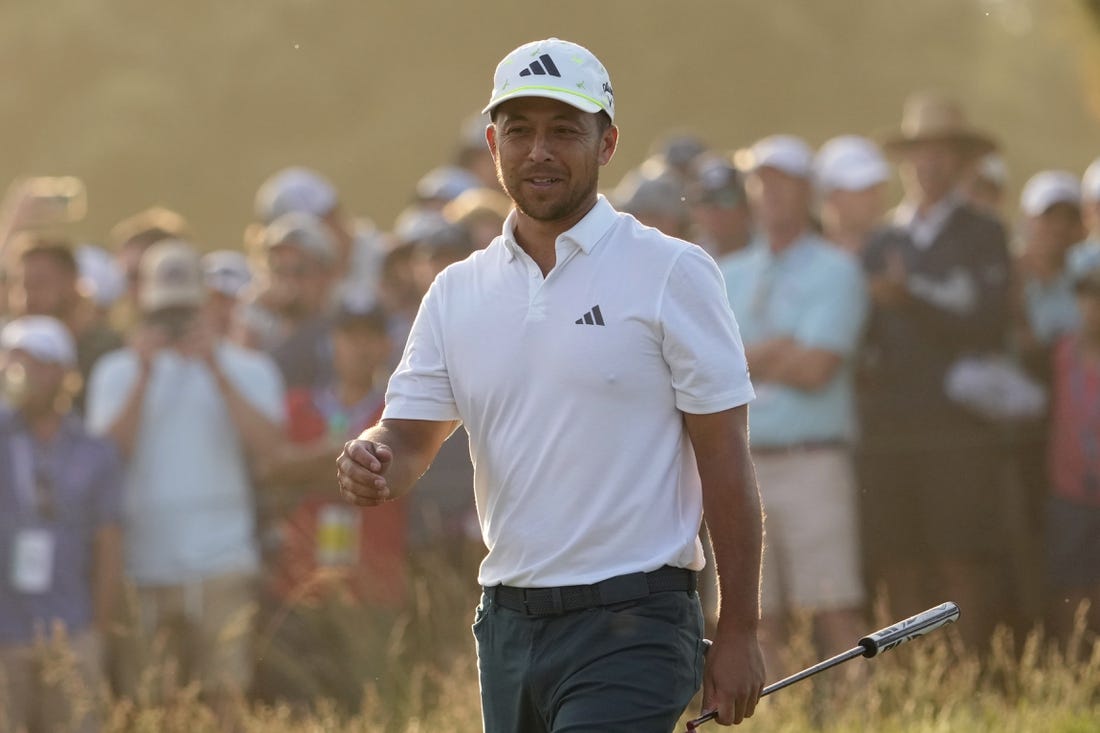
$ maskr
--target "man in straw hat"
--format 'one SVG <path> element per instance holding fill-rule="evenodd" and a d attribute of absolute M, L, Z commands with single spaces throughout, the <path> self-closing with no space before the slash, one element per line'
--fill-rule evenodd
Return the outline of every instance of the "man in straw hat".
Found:
<path fill-rule="evenodd" d="M 950 400 L 945 390 L 946 375 L 963 357 L 995 354 L 1005 347 L 1010 307 L 1010 265 L 1004 230 L 996 220 L 967 204 L 959 189 L 971 165 L 997 146 L 991 137 L 968 123 L 958 102 L 938 93 L 919 93 L 906 100 L 901 128 L 885 138 L 884 150 L 899 163 L 905 200 L 893 211 L 889 225 L 872 236 L 863 258 L 874 303 L 869 343 L 875 366 L 864 408 L 869 559 L 875 579 L 884 580 L 892 600 L 901 608 L 948 596 L 969 610 L 961 631 L 973 641 L 984 637 L 983 624 L 997 621 L 991 590 L 1000 586 L 994 569 L 1003 545 L 997 428 Z M 874 558 L 890 558 L 876 570 Z"/>
<path fill-rule="evenodd" d="M 500 179 L 515 207 L 493 244 L 439 274 L 420 306 L 401 364 L 389 382 L 383 420 L 346 445 L 337 463 L 344 498 L 366 507 L 389 501 L 408 491 L 461 421 L 469 431 L 481 532 L 489 550 L 478 575 L 484 591 L 475 622 L 485 730 L 494 733 L 567 731 L 670 731 L 701 684 L 705 709 L 717 710 L 719 723 L 732 724 L 753 713 L 764 675 L 758 640 L 761 505 L 748 449 L 746 404 L 753 396 L 742 345 L 717 266 L 700 248 L 641 225 L 597 194 L 599 169 L 611 160 L 618 139 L 611 82 L 600 60 L 579 45 L 552 38 L 516 48 L 497 66 L 486 135 Z M 704 564 L 698 534 L 704 507 L 718 572 L 721 602 L 714 642 L 704 660 L 703 619 L 694 575 Z"/>

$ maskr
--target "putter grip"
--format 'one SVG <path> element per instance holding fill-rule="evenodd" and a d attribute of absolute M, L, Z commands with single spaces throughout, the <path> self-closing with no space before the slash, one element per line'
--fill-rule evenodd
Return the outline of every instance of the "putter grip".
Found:
<path fill-rule="evenodd" d="M 940 605 L 864 637 L 859 640 L 859 645 L 864 648 L 863 656 L 869 658 L 898 646 L 914 638 L 921 636 L 958 619 L 960 611 L 954 602 L 946 602 Z"/>

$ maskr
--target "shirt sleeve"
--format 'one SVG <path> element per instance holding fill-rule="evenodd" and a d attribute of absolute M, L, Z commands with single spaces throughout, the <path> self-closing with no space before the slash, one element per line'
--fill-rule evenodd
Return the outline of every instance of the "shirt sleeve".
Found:
<path fill-rule="evenodd" d="M 248 372 L 249 378 L 235 381 L 234 386 L 239 390 L 242 397 L 271 421 L 284 425 L 286 421 L 285 387 L 281 372 L 272 358 L 265 353 L 257 352 L 252 355 L 255 360 Z"/>
<path fill-rule="evenodd" d="M 124 359 L 123 352 L 116 352 L 98 360 L 90 375 L 85 405 L 86 415 L 86 427 L 91 434 L 98 436 L 105 435 L 124 407 L 137 378 L 136 363 Z"/>
<path fill-rule="evenodd" d="M 683 412 L 695 414 L 710 414 L 746 404 L 754 398 L 743 346 L 737 324 L 729 305 L 724 282 L 715 262 L 699 248 L 693 246 L 685 249 L 673 264 L 660 299 L 658 315 L 661 331 L 663 355 L 670 369 L 677 408 Z"/>
<path fill-rule="evenodd" d="M 447 366 L 440 312 L 440 303 L 445 285 L 442 278 L 436 278 L 422 301 L 412 327 L 400 362 L 388 383 L 383 419 L 403 419 L 449 421 L 461 419 L 456 404 Z"/>
<path fill-rule="evenodd" d="M 852 354 L 858 346 L 867 317 L 869 305 L 867 290 L 864 278 L 854 258 L 844 257 L 833 261 L 826 274 L 818 272 L 818 276 L 823 285 L 812 308 L 807 308 L 793 335 L 796 341 L 807 347 L 821 349 L 845 356 Z"/>

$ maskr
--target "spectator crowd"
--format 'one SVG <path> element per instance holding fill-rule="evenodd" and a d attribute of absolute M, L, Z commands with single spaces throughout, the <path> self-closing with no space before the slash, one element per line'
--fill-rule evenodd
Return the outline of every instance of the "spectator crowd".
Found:
<path fill-rule="evenodd" d="M 157 205 L 120 221 L 97 245 L 57 235 L 83 216 L 83 184 L 72 178 L 28 178 L 13 183 L 0 211 L 0 569 L 0 730 L 54 730 L 62 719 L 95 731 L 98 721 L 46 672 L 50 655 L 63 643 L 87 687 L 151 704 L 189 681 L 225 715 L 242 696 L 309 705 L 302 675 L 348 686 L 329 661 L 351 651 L 333 644 L 323 620 L 333 608 L 350 609 L 379 659 L 363 675 L 385 676 L 383 646 L 423 581 L 473 580 L 481 551 L 466 434 L 459 428 L 410 497 L 365 511 L 341 502 L 333 479 L 340 446 L 380 417 L 388 375 L 398 361 L 422 297 L 441 269 L 492 243 L 510 212 L 484 139 L 486 116 L 463 124 L 453 160 L 424 174 L 388 231 L 354 214 L 339 190 L 318 171 L 290 166 L 262 181 L 239 244 L 197 240 L 185 215 Z M 849 647 L 878 606 L 899 619 L 948 599 L 960 603 L 962 639 L 979 647 L 999 623 L 1025 628 L 1038 621 L 1065 636 L 1081 601 L 1092 601 L 1092 632 L 1100 627 L 1100 160 L 1081 161 L 1081 171 L 1041 170 L 1026 180 L 1018 203 L 1007 200 L 1010 176 L 994 136 L 968 121 L 959 101 L 929 92 L 908 98 L 897 130 L 875 138 L 841 134 L 814 150 L 799 136 L 778 133 L 727 152 L 684 133 L 665 138 L 606 195 L 617 208 L 666 233 L 696 243 L 719 262 L 758 396 L 750 408 L 751 445 L 766 513 L 762 638 L 771 678 L 787 673 L 783 651 L 793 617 L 808 614 L 823 654 Z M 340 693 L 354 706 L 362 679 Z"/>

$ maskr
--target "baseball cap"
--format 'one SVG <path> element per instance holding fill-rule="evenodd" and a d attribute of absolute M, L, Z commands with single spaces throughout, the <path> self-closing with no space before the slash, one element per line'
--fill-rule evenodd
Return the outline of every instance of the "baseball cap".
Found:
<path fill-rule="evenodd" d="M 325 264 L 330 264 L 336 259 L 336 245 L 325 225 L 314 215 L 301 211 L 292 211 L 281 216 L 270 223 L 265 230 L 262 242 L 265 251 L 282 246 L 294 246 Z"/>
<path fill-rule="evenodd" d="M 704 153 L 695 159 L 692 168 L 692 180 L 688 187 L 688 200 L 695 204 L 721 205 L 730 209 L 745 200 L 744 184 L 741 173 L 726 156 L 716 153 Z"/>
<path fill-rule="evenodd" d="M 199 256 L 192 246 L 185 241 L 172 239 L 158 242 L 145 251 L 140 260 L 140 281 L 139 304 L 144 311 L 148 312 L 170 307 L 192 307 L 200 305 L 204 299 L 205 293 Z"/>
<path fill-rule="evenodd" d="M 418 200 L 433 200 L 449 202 L 464 192 L 481 186 L 479 179 L 466 169 L 451 165 L 445 165 L 434 168 L 420 178 L 416 186 L 416 193 Z"/>
<path fill-rule="evenodd" d="M 637 171 L 630 171 L 612 192 L 611 198 L 622 212 L 638 215 L 643 214 L 655 214 L 665 216 L 675 216 L 683 214 L 685 207 L 682 184 L 668 175 L 656 177 L 647 177 Z"/>
<path fill-rule="evenodd" d="M 813 151 L 805 141 L 793 135 L 773 135 L 759 140 L 749 148 L 737 152 L 735 161 L 740 168 L 751 172 L 763 167 L 772 167 L 794 177 L 810 179 L 813 171 Z"/>
<path fill-rule="evenodd" d="M 819 188 L 823 191 L 837 190 L 852 191 L 861 191 L 889 180 L 890 168 L 876 144 L 869 139 L 855 135 L 846 135 L 829 139 L 819 150 L 814 160 L 815 179 Z"/>
<path fill-rule="evenodd" d="M 24 351 L 41 362 L 53 363 L 68 367 L 76 366 L 76 347 L 72 336 L 66 327 L 58 320 L 50 316 L 38 315 L 22 316 L 8 323 L 0 332 L 0 347 L 8 351 L 17 350 Z"/>
<path fill-rule="evenodd" d="M 589 113 L 605 112 L 614 120 L 614 95 L 608 74 L 602 63 L 589 51 L 580 45 L 554 38 L 524 44 L 511 52 L 497 65 L 490 101 L 482 111 L 490 112 L 501 103 L 510 99 L 526 97 L 540 97 L 558 100 Z"/>
<path fill-rule="evenodd" d="M 1055 170 L 1048 170 L 1037 173 L 1028 180 L 1021 193 L 1020 208 L 1025 215 L 1031 217 L 1039 216 L 1058 203 L 1067 203 L 1079 208 L 1082 196 L 1081 183 L 1075 175 L 1067 171 Z"/>
<path fill-rule="evenodd" d="M 1002 189 L 1008 183 L 1008 167 L 1003 157 L 999 153 L 993 152 L 980 157 L 976 167 L 976 173 L 978 177 Z"/>
<path fill-rule="evenodd" d="M 255 215 L 260 222 L 269 223 L 290 212 L 304 212 L 317 217 L 323 217 L 331 212 L 338 202 L 337 192 L 332 183 L 315 171 L 302 167 L 288 167 L 268 177 L 261 185 L 257 192 L 254 203 Z"/>
<path fill-rule="evenodd" d="M 1095 202 L 1100 202 L 1100 156 L 1089 165 L 1085 172 L 1082 181 L 1082 193 L 1084 201 Z"/>
<path fill-rule="evenodd" d="M 218 250 L 203 255 L 201 259 L 204 283 L 208 289 L 233 298 L 237 297 L 246 286 L 251 282 L 252 276 L 248 261 L 243 253 L 232 250 Z"/>

